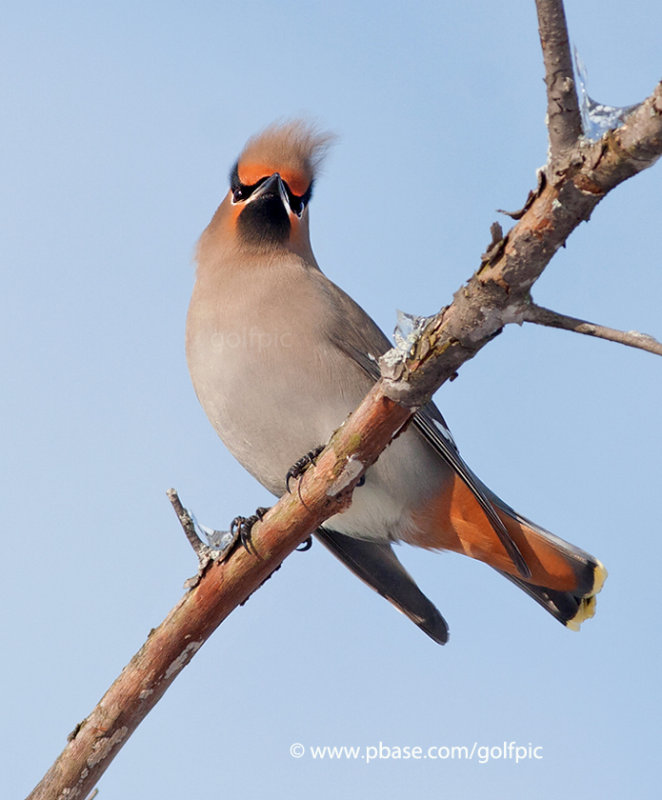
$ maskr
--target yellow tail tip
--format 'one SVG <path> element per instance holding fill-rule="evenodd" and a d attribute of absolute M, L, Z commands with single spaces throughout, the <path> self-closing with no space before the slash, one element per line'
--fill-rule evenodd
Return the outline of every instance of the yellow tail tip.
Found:
<path fill-rule="evenodd" d="M 595 595 L 599 593 L 603 587 L 604 583 L 608 576 L 608 572 L 604 566 L 601 562 L 596 560 L 596 564 L 594 580 L 594 585 L 593 589 L 592 594 Z"/>
<path fill-rule="evenodd" d="M 574 631 L 579 631 L 581 625 L 584 621 L 593 617 L 596 609 L 596 596 L 601 590 L 608 575 L 607 571 L 603 564 L 596 560 L 596 565 L 594 573 L 594 582 L 592 590 L 584 597 L 580 601 L 578 609 L 574 617 L 566 621 L 566 627 Z"/>

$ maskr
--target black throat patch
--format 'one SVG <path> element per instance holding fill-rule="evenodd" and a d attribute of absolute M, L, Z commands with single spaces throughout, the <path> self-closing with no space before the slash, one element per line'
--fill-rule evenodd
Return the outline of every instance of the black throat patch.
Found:
<path fill-rule="evenodd" d="M 259 197 L 247 204 L 238 217 L 237 226 L 238 233 L 244 242 L 254 245 L 265 245 L 282 244 L 286 242 L 290 235 L 291 225 L 290 219 L 279 194 L 270 192 Z"/>

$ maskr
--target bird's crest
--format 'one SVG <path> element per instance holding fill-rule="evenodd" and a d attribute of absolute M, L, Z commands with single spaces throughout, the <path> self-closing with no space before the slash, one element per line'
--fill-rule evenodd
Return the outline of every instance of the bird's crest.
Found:
<path fill-rule="evenodd" d="M 249 140 L 239 158 L 236 166 L 239 179 L 243 185 L 252 186 L 262 179 L 278 172 L 294 194 L 303 195 L 309 190 L 315 177 L 319 166 L 329 146 L 335 137 L 331 134 L 318 131 L 312 124 L 301 120 L 294 120 L 283 123 L 275 123 Z"/>

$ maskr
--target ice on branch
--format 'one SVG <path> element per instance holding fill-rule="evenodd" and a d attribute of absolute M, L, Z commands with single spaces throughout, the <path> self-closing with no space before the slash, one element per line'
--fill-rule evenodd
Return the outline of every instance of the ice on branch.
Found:
<path fill-rule="evenodd" d="M 202 533 L 210 549 L 222 553 L 234 542 L 235 537 L 232 533 L 215 530 L 201 523 L 191 514 L 193 522 L 197 530 Z"/>
<path fill-rule="evenodd" d="M 413 346 L 432 317 L 414 315 L 398 310 L 397 313 L 397 322 L 394 332 L 394 339 L 396 347 L 400 354 L 404 356 L 408 356 Z"/>
<path fill-rule="evenodd" d="M 592 142 L 600 140 L 608 131 L 616 129 L 622 125 L 626 118 L 639 104 L 622 107 L 609 106 L 597 102 L 590 97 L 587 91 L 587 75 L 585 66 L 579 55 L 576 46 L 573 50 L 575 68 L 578 78 L 578 90 L 580 110 L 582 121 L 583 134 L 586 139 Z"/>

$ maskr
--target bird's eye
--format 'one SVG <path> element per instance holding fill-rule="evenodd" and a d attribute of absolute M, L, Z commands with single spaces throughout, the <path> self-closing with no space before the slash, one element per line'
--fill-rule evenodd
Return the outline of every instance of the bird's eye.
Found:
<path fill-rule="evenodd" d="M 293 213 L 300 217 L 301 217 L 305 206 L 303 200 L 299 197 L 290 193 L 289 198 L 290 207 Z"/>
<path fill-rule="evenodd" d="M 251 192 L 254 187 L 248 187 L 240 181 L 238 171 L 238 162 L 236 162 L 230 174 L 229 179 L 232 196 L 232 203 L 235 204 L 246 199 L 250 196 Z"/>
<path fill-rule="evenodd" d="M 303 195 L 294 195 L 288 188 L 288 197 L 292 211 L 299 217 L 301 217 L 312 196 L 313 186 L 312 180 L 307 189 Z"/>
<path fill-rule="evenodd" d="M 303 195 L 295 195 L 291 190 L 287 184 L 285 184 L 287 194 L 288 202 L 290 209 L 297 217 L 301 218 L 310 196 L 310 190 Z"/>
<path fill-rule="evenodd" d="M 252 185 L 246 185 L 239 180 L 238 175 L 231 175 L 231 183 L 232 203 L 235 204 L 239 202 L 248 200 L 258 187 L 268 179 L 265 176 Z"/>

